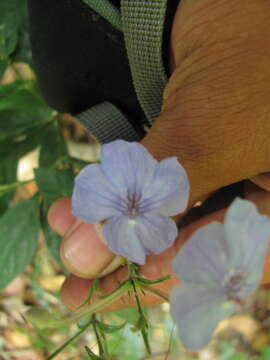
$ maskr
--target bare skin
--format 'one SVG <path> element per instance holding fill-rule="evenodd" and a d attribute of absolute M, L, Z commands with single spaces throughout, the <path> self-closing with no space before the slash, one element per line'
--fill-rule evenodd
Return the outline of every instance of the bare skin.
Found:
<path fill-rule="evenodd" d="M 270 3 L 266 0 L 200 0 L 182 0 L 175 16 L 171 37 L 171 45 L 170 60 L 172 75 L 165 89 L 161 114 L 148 134 L 142 142 L 157 160 L 176 155 L 187 171 L 191 186 L 189 208 L 198 200 L 203 200 L 221 187 L 249 178 L 260 187 L 249 184 L 246 197 L 255 202 L 264 213 L 270 215 L 269 175 L 264 175 L 270 168 L 270 143 L 268 138 L 270 133 L 270 38 L 268 34 L 270 26 Z M 67 278 L 62 290 L 62 297 L 65 304 L 74 310 L 82 303 L 88 292 L 92 282 L 86 278 L 95 276 L 106 263 L 111 261 L 113 255 L 102 241 L 95 225 L 80 224 L 74 229 L 75 220 L 70 211 L 70 200 L 66 198 L 57 201 L 49 211 L 49 221 L 53 229 L 63 236 L 67 233 L 62 244 L 61 255 L 66 267 L 74 274 Z M 171 273 L 173 278 L 158 286 L 168 294 L 178 280 L 172 273 L 171 262 L 176 252 L 195 229 L 210 221 L 222 219 L 224 210 L 197 221 L 181 231 L 173 247 L 161 254 L 149 256 L 147 264 L 141 268 L 142 274 L 151 278 L 156 278 Z M 111 291 L 126 275 L 126 268 L 122 268 L 103 278 L 102 285 L 104 292 Z M 113 305 L 114 309 L 133 305 L 128 297 Z M 144 305 L 150 305 L 161 301 L 152 295 L 143 297 Z M 264 282 L 270 282 L 270 274 L 265 273 Z"/>

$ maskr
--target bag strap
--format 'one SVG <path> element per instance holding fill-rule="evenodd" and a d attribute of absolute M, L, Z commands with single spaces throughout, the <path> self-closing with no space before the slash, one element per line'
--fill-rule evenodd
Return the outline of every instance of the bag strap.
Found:
<path fill-rule="evenodd" d="M 133 82 L 138 99 L 148 121 L 148 126 L 151 126 L 155 119 L 159 116 L 161 108 L 163 91 L 167 81 L 167 77 L 163 62 L 163 56 L 162 52 L 163 46 L 163 30 L 165 21 L 167 5 L 167 0 L 121 0 L 121 16 L 117 8 L 107 0 L 82 0 L 99 14 L 110 22 L 114 26 L 123 31 Z M 142 138 L 136 131 L 122 112 L 112 104 L 108 102 L 104 102 L 95 106 L 76 116 L 76 117 L 82 124 L 99 142 L 104 143 L 112 141 L 120 138 L 129 141 L 138 141 Z"/>
<path fill-rule="evenodd" d="M 109 102 L 103 102 L 103 103 L 96 105 L 85 111 L 76 116 L 76 118 L 89 132 L 93 136 L 101 143 L 106 143 L 118 139 L 122 139 L 128 141 L 140 141 L 141 137 L 136 131 L 122 112 L 115 106 Z"/>
<path fill-rule="evenodd" d="M 122 25 L 121 16 L 119 11 L 110 1 L 106 0 L 83 0 L 86 4 L 92 8 L 95 12 L 104 18 L 109 22 L 117 29 L 121 31 L 122 29 Z"/>
<path fill-rule="evenodd" d="M 160 113 L 162 102 L 162 97 L 164 89 L 168 79 L 166 73 L 163 63 L 163 56 L 162 51 L 163 41 L 163 30 L 165 21 L 167 5 L 167 0 L 121 0 L 121 6 L 122 26 L 130 65 L 136 93 L 139 101 L 143 109 L 150 124 L 150 126 Z"/>

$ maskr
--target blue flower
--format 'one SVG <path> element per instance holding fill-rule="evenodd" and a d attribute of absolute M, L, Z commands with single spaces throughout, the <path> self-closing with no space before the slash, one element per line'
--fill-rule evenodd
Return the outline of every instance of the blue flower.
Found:
<path fill-rule="evenodd" d="M 139 264 L 144 264 L 146 260 L 146 255 L 152 253 L 160 253 L 172 245 L 177 235 L 177 228 L 175 222 L 168 218 L 184 211 L 187 205 L 189 190 L 189 182 L 185 171 L 178 161 L 176 156 L 157 162 L 141 144 L 134 142 L 130 143 L 122 140 L 118 140 L 101 146 L 101 163 L 86 166 L 75 179 L 75 186 L 72 199 L 73 215 L 83 221 L 89 223 L 108 220 L 103 227 L 104 238 L 112 252 L 123 256 L 129 260 Z"/>
<path fill-rule="evenodd" d="M 213 222 L 203 227 L 193 234 L 174 259 L 173 265 L 175 273 L 183 280 L 182 284 L 178 285 L 173 289 L 170 300 L 172 317 L 176 323 L 181 340 L 189 348 L 196 350 L 204 346 L 210 341 L 212 334 L 218 323 L 220 321 L 240 310 L 247 296 L 251 295 L 259 284 L 262 276 L 264 261 L 270 237 L 270 221 L 268 217 L 259 214 L 254 204 L 246 200 L 236 199 L 232 204 L 226 214 L 224 225 L 217 222 Z"/>

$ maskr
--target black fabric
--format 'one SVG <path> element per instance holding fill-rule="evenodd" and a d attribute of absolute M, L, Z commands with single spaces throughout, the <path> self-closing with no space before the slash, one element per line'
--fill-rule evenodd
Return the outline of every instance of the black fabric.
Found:
<path fill-rule="evenodd" d="M 180 2 L 180 0 L 168 0 L 167 7 L 166 16 L 163 35 L 163 62 L 168 78 L 171 74 L 170 75 L 169 64 L 169 58 L 168 53 L 169 55 L 170 38 L 172 25 L 174 17 L 177 7 Z"/>
<path fill-rule="evenodd" d="M 121 0 L 110 0 L 110 2 L 114 5 L 119 9 L 120 9 L 120 4 Z"/>
<path fill-rule="evenodd" d="M 80 0 L 28 0 L 32 49 L 35 68 L 42 92 L 49 105 L 59 111 L 76 114 L 104 101 L 110 101 L 120 109 L 136 126 L 144 116 L 137 99 L 134 89 L 124 43 L 123 34 L 91 9 Z"/>
<path fill-rule="evenodd" d="M 133 85 L 122 32 L 115 29 L 111 24 L 96 13 L 81 0 L 28 0 L 32 49 L 35 68 L 42 92 L 49 105 L 59 111 L 77 114 L 103 101 L 113 102 L 130 120 L 138 131 L 141 131 L 138 126 L 144 115 L 137 99 Z M 171 24 L 175 10 L 179 0 L 168 0 L 168 6 L 166 24 L 166 29 L 164 33 L 164 62 L 168 74 L 168 50 Z M 120 0 L 109 0 L 116 6 L 120 9 Z"/>

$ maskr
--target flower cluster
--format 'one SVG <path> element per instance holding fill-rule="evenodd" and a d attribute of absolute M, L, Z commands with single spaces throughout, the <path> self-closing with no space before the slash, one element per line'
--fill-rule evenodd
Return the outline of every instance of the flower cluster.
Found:
<path fill-rule="evenodd" d="M 213 222 L 201 228 L 194 233 L 174 259 L 173 265 L 175 273 L 182 279 L 183 283 L 175 287 L 171 295 L 171 314 L 177 325 L 180 337 L 184 344 L 188 347 L 195 350 L 205 346 L 209 341 L 218 322 L 240 310 L 247 297 L 252 294 L 260 282 L 262 275 L 265 255 L 270 237 L 270 221 L 268 217 L 259 214 L 254 204 L 246 200 L 236 199 L 227 211 L 224 224 Z"/>
<path fill-rule="evenodd" d="M 91 223 L 105 220 L 103 227 L 104 238 L 112 252 L 138 264 L 144 264 L 149 253 L 160 253 L 172 245 L 177 235 L 177 228 L 175 223 L 170 217 L 185 211 L 189 194 L 189 184 L 186 172 L 175 157 L 165 159 L 159 162 L 153 158 L 141 144 L 118 140 L 102 146 L 100 164 L 87 165 L 76 178 L 73 196 L 73 214 L 84 222 Z M 240 310 L 241 306 L 254 291 L 259 284 L 262 274 L 270 233 L 270 221 L 268 217 L 259 214 L 255 206 L 249 201 L 236 199 L 227 211 L 224 223 L 213 222 L 197 230 L 186 243 L 174 259 L 173 265 L 175 273 L 183 282 L 174 288 L 170 297 L 172 317 L 176 323 L 180 337 L 184 344 L 191 349 L 199 349 L 208 343 L 218 322 Z"/>
<path fill-rule="evenodd" d="M 75 179 L 75 187 L 73 195 L 73 215 L 85 222 L 90 223 L 107 220 L 103 228 L 104 238 L 112 252 L 138 264 L 145 264 L 147 254 L 154 253 L 160 253 L 172 245 L 177 235 L 177 228 L 175 222 L 168 217 L 182 212 L 186 209 L 189 193 L 189 182 L 185 171 L 178 161 L 176 157 L 168 158 L 158 163 L 141 144 L 134 142 L 130 143 L 122 140 L 118 140 L 102 146 L 100 159 L 102 163 L 87 165 Z"/>

